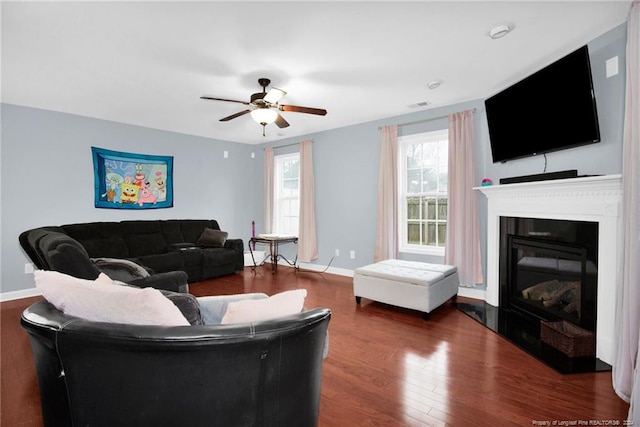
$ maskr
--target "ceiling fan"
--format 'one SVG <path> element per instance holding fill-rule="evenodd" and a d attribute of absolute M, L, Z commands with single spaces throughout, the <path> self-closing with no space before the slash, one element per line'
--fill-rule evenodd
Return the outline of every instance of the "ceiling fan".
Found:
<path fill-rule="evenodd" d="M 228 121 L 250 113 L 252 117 L 255 121 L 263 126 L 263 136 L 265 136 L 265 126 L 271 123 L 275 123 L 279 128 L 284 128 L 290 125 L 279 112 L 280 111 L 305 113 L 324 116 L 328 112 L 324 109 L 314 108 L 290 105 L 282 105 L 277 103 L 287 94 L 283 90 L 273 87 L 267 93 L 266 88 L 270 83 L 269 78 L 259 78 L 258 83 L 262 88 L 262 92 L 258 92 L 251 95 L 249 102 L 237 100 L 205 96 L 201 96 L 200 99 L 221 101 L 238 103 L 250 106 L 250 108 L 220 119 L 220 121 Z"/>

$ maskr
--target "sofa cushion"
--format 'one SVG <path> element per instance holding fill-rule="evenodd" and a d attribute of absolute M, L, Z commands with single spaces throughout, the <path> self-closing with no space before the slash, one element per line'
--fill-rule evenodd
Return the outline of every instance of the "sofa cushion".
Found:
<path fill-rule="evenodd" d="M 79 243 L 85 248 L 90 257 L 128 258 L 130 256 L 126 242 L 121 236 L 108 236 L 106 237 L 98 237 L 89 239 L 83 238 L 78 239 Z"/>
<path fill-rule="evenodd" d="M 122 235 L 120 223 L 116 222 L 94 222 L 90 223 L 86 223 L 62 225 L 61 228 L 70 236 L 77 240 L 90 240 L 98 238 L 105 238 L 115 236 L 120 236 Z"/>
<path fill-rule="evenodd" d="M 34 274 L 36 286 L 42 293 L 44 298 L 65 314 L 92 321 L 114 323 L 144 325 L 175 326 L 186 326 L 190 324 L 177 307 L 158 290 L 151 288 L 142 289 L 125 286 L 115 286 L 111 284 L 104 284 L 103 279 L 97 280 L 90 280 L 80 279 L 54 271 L 47 271 L 37 270 Z"/>
<path fill-rule="evenodd" d="M 123 236 L 138 234 L 162 234 L 162 228 L 159 220 L 130 220 L 128 221 L 120 221 Z"/>
<path fill-rule="evenodd" d="M 272 319 L 301 312 L 303 308 L 304 303 L 307 293 L 306 289 L 297 289 L 295 290 L 285 291 L 265 299 L 251 299 L 232 302 L 228 303 L 226 312 L 221 321 L 222 324 L 256 322 Z"/>
<path fill-rule="evenodd" d="M 125 238 L 129 251 L 130 257 L 138 257 L 147 255 L 163 253 L 167 251 L 167 246 L 162 234 L 158 233 L 159 234 L 138 234 L 126 235 Z"/>
<path fill-rule="evenodd" d="M 184 243 L 184 237 L 183 239 L 180 223 L 181 220 L 165 220 L 160 222 L 162 233 L 168 245 L 179 243 Z"/>
<path fill-rule="evenodd" d="M 39 269 L 49 269 L 48 263 L 47 261 L 41 252 L 39 243 L 41 239 L 52 231 L 56 231 L 59 227 L 45 227 L 47 228 L 42 228 L 25 231 L 19 235 L 19 240 L 21 245 L 27 254 Z M 58 232 L 63 232 L 60 228 Z"/>
<path fill-rule="evenodd" d="M 203 257 L 202 253 L 202 249 L 197 247 L 192 248 L 178 251 L 183 260 L 184 265 L 187 266 L 202 265 L 202 261 Z"/>
<path fill-rule="evenodd" d="M 96 278 L 100 272 L 98 268 L 91 262 L 85 249 L 77 241 L 63 233 L 51 232 L 40 239 L 38 243 L 40 252 L 45 259 L 49 268 L 67 274 L 77 277 L 92 280 Z"/>
<path fill-rule="evenodd" d="M 183 258 L 179 252 L 169 252 L 167 253 L 155 254 L 137 257 L 136 260 L 145 267 L 149 268 L 156 272 L 165 272 L 170 271 L 183 270 L 184 264 Z"/>
<path fill-rule="evenodd" d="M 202 248 L 203 260 L 203 264 L 205 267 L 210 265 L 217 266 L 215 265 L 234 264 L 236 256 L 234 251 L 223 248 L 213 247 Z"/>
<path fill-rule="evenodd" d="M 224 247 L 226 241 L 228 237 L 228 233 L 220 230 L 216 230 L 206 227 L 196 242 L 197 246 L 212 247 Z"/>

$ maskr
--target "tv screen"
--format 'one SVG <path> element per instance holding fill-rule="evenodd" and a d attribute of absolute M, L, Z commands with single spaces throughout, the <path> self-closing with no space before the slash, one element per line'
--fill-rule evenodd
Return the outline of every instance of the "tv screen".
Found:
<path fill-rule="evenodd" d="M 485 100 L 485 105 L 487 117 L 492 155 L 494 163 L 545 153 L 600 141 L 600 135 L 587 45 L 577 50 L 506 89 Z"/>

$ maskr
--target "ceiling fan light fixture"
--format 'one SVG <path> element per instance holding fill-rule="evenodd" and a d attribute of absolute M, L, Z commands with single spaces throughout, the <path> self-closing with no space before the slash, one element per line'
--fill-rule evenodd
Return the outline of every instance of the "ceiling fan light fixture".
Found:
<path fill-rule="evenodd" d="M 281 99 L 286 95 L 285 91 L 274 87 L 273 86 L 265 96 L 264 96 L 263 100 L 266 102 L 273 104 L 277 103 Z"/>
<path fill-rule="evenodd" d="M 270 83 L 269 78 L 261 78 L 257 81 L 262 88 L 261 92 L 251 94 L 249 102 L 232 99 L 222 98 L 207 96 L 201 96 L 201 99 L 238 103 L 249 106 L 248 108 L 228 116 L 222 118 L 218 121 L 226 122 L 248 114 L 259 124 L 263 127 L 263 136 L 265 136 L 265 129 L 267 125 L 274 123 L 279 128 L 286 128 L 290 124 L 278 111 L 286 111 L 324 116 L 328 112 L 324 109 L 292 105 L 281 105 L 277 103 L 287 94 L 284 90 L 276 88 L 271 88 L 267 93 L 266 88 Z"/>
<path fill-rule="evenodd" d="M 278 112 L 272 109 L 268 108 L 258 108 L 251 111 L 251 115 L 254 121 L 260 124 L 264 125 L 274 123 L 278 116 Z"/>

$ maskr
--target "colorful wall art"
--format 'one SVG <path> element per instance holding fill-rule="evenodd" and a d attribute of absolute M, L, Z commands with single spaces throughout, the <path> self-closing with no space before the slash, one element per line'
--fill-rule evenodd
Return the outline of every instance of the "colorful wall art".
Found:
<path fill-rule="evenodd" d="M 169 156 L 146 155 L 113 151 L 91 146 L 93 158 L 94 172 L 95 208 L 128 209 L 143 209 L 168 208 L 173 206 L 173 183 L 172 179 L 173 157 Z"/>

